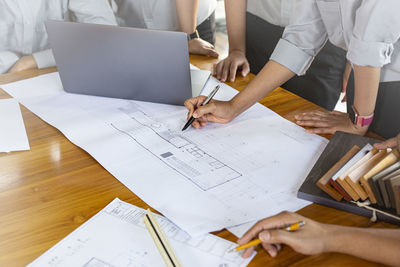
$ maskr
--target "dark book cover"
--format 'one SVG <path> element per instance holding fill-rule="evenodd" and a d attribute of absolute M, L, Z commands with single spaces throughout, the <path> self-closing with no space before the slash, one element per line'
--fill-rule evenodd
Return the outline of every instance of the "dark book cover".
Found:
<path fill-rule="evenodd" d="M 372 211 L 359 207 L 355 204 L 344 200 L 340 201 L 336 201 L 327 194 L 316 185 L 317 181 L 337 162 L 355 145 L 362 147 L 368 143 L 373 144 L 379 142 L 379 140 L 369 138 L 342 132 L 336 132 L 330 141 L 300 188 L 297 195 L 300 198 L 320 204 L 368 217 L 372 217 Z M 400 225 L 400 221 L 377 212 L 378 219 L 387 222 Z M 397 212 L 393 209 L 389 209 L 375 205 L 370 206 L 395 215 Z"/>

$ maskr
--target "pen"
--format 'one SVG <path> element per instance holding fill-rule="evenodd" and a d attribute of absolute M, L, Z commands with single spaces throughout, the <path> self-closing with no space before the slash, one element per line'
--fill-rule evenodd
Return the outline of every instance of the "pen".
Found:
<path fill-rule="evenodd" d="M 261 240 L 257 238 L 258 239 L 253 240 L 246 244 L 242 245 L 230 250 L 229 252 L 235 251 L 239 251 L 250 247 L 255 246 L 263 242 Z M 284 230 L 290 232 L 294 231 L 298 229 L 306 224 L 305 221 L 299 221 L 299 222 L 289 225 L 285 226 L 279 229 Z"/>
<path fill-rule="evenodd" d="M 217 85 L 211 92 L 206 99 L 201 105 L 202 106 L 207 105 L 211 99 L 212 99 L 219 89 L 220 87 L 220 85 Z M 192 116 L 191 116 L 182 129 L 182 131 L 186 130 L 193 122 L 196 119 Z"/>

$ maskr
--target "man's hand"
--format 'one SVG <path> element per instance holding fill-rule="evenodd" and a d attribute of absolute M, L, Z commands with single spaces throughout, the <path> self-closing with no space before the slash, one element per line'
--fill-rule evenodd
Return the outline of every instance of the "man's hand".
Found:
<path fill-rule="evenodd" d="M 193 39 L 188 41 L 189 53 L 191 54 L 195 54 L 208 56 L 217 58 L 219 56 L 217 52 L 216 51 L 214 46 L 208 42 L 200 38 L 195 38 Z"/>
<path fill-rule="evenodd" d="M 400 153 L 400 132 L 396 137 L 389 139 L 384 142 L 377 144 L 374 145 L 375 148 L 380 150 L 390 148 L 397 148 Z"/>
<path fill-rule="evenodd" d="M 213 75 L 217 77 L 218 80 L 225 82 L 229 76 L 229 81 L 233 82 L 235 79 L 237 73 L 240 69 L 241 76 L 245 77 L 250 71 L 250 67 L 244 52 L 236 50 L 230 52 L 228 57 L 221 61 L 213 67 Z"/>
<path fill-rule="evenodd" d="M 282 213 L 262 220 L 257 223 L 240 238 L 237 243 L 241 246 L 258 237 L 262 242 L 262 247 L 273 257 L 275 257 L 281 248 L 281 244 L 285 244 L 291 247 L 296 251 L 300 253 L 310 255 L 326 252 L 327 242 L 329 238 L 328 233 L 329 226 L 319 223 L 295 213 L 287 212 L 282 212 Z M 285 226 L 299 222 L 299 221 L 303 221 L 307 224 L 294 232 L 289 232 L 279 229 Z M 246 258 L 251 256 L 255 248 L 255 246 L 247 249 L 243 252 L 242 257 Z"/>
<path fill-rule="evenodd" d="M 27 56 L 24 56 L 19 59 L 9 71 L 8 73 L 13 73 L 25 70 L 32 69 L 37 69 L 38 67 L 36 62 L 33 56 L 31 55 Z"/>
<path fill-rule="evenodd" d="M 320 134 L 333 134 L 337 131 L 341 131 L 355 134 L 360 135 L 365 135 L 369 127 L 367 126 L 362 127 L 358 125 L 354 125 L 351 121 L 347 113 L 344 113 L 335 111 L 331 112 L 321 111 L 313 111 L 311 112 L 304 113 L 295 116 L 296 123 L 301 126 L 313 127 L 313 128 L 305 130 L 309 133 Z"/>

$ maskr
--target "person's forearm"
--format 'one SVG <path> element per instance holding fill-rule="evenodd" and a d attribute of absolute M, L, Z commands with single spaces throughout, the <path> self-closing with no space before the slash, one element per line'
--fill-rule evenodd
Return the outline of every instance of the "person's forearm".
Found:
<path fill-rule="evenodd" d="M 354 106 L 358 112 L 362 116 L 367 116 L 373 113 L 375 108 L 377 95 L 379 86 L 380 74 L 381 69 L 380 68 L 365 66 L 358 66 L 354 65 L 354 80 L 355 84 L 354 101 Z"/>
<path fill-rule="evenodd" d="M 245 45 L 246 9 L 246 0 L 225 0 L 225 6 L 227 29 L 229 45 L 229 51 L 240 51 L 245 53 Z"/>
<path fill-rule="evenodd" d="M 231 100 L 231 102 L 235 110 L 236 115 L 240 114 L 262 98 L 287 81 L 296 74 L 287 68 L 280 64 L 274 61 L 270 60 L 263 68 L 259 73 L 249 84 L 246 88 L 245 88 Z"/>
<path fill-rule="evenodd" d="M 385 264 L 394 265 L 400 265 L 400 229 L 368 229 L 331 225 L 327 225 L 329 234 L 328 234 L 325 252 L 337 252 L 351 255 L 368 260 Z"/>
<path fill-rule="evenodd" d="M 198 0 L 175 0 L 177 13 L 178 17 L 179 25 L 180 30 L 188 34 L 192 34 L 196 29 L 197 23 Z"/>

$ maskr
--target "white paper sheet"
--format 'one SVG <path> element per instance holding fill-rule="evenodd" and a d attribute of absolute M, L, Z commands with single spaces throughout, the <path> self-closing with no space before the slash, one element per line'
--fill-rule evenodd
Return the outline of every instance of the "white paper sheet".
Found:
<path fill-rule="evenodd" d="M 192 95 L 193 96 L 199 96 L 206 83 L 210 77 L 211 76 L 211 72 L 206 70 L 202 70 L 191 68 L 190 72 L 191 74 Z"/>
<path fill-rule="evenodd" d="M 87 267 L 91 266 L 102 267 L 121 267 L 134 266 L 147 267 L 166 266 L 150 235 L 142 220 L 145 210 L 120 200 L 116 199 L 102 210 L 38 258 L 28 266 L 33 267 L 37 266 L 60 267 L 81 266 Z M 155 215 L 162 229 L 169 241 L 182 266 L 189 266 L 242 267 L 247 266 L 251 259 L 244 259 L 236 252 L 228 252 L 237 245 L 229 241 L 210 234 L 199 238 L 192 238 L 164 217 Z"/>
<path fill-rule="evenodd" d="M 29 150 L 30 148 L 22 116 L 20 109 L 19 104 L 15 99 L 9 98 L 11 99 L 1 99 L 0 102 L 0 152 L 7 152 L 16 151 Z"/>
<path fill-rule="evenodd" d="M 68 139 L 88 152 L 115 177 L 147 203 L 162 213 L 180 227 L 192 235 L 198 235 L 270 216 L 284 210 L 292 210 L 305 205 L 309 202 L 296 199 L 295 194 L 327 143 L 326 139 L 315 135 L 305 133 L 304 129 L 284 119 L 258 103 L 228 124 L 209 124 L 204 129 L 198 130 L 190 128 L 182 133 L 181 129 L 186 121 L 187 110 L 183 107 L 64 93 L 57 73 L 53 73 L 3 86 L 4 89 L 41 118 L 61 131 Z M 215 99 L 230 99 L 237 91 L 222 83 Z M 212 77 L 205 87 L 203 94 L 208 94 L 219 82 Z"/>

